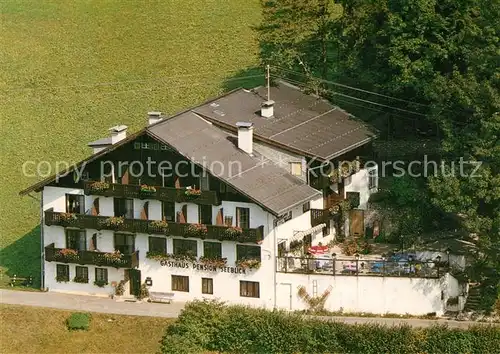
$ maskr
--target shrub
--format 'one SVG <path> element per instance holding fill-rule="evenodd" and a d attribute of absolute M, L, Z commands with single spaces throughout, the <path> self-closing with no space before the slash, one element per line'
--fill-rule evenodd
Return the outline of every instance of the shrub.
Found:
<path fill-rule="evenodd" d="M 222 303 L 214 301 L 196 301 L 188 303 L 176 322 L 168 327 L 161 342 L 161 352 L 167 353 L 223 352 L 232 353 L 365 353 L 369 354 L 388 353 L 485 353 L 496 352 L 500 346 L 500 332 L 497 327 L 489 326 L 471 327 L 467 330 L 459 329 L 450 329 L 444 326 L 437 326 L 426 328 L 412 328 L 408 326 L 397 326 L 391 327 L 373 324 L 351 325 L 302 317 L 298 314 L 236 306 L 226 306 Z"/>
<path fill-rule="evenodd" d="M 87 313 L 72 313 L 70 317 L 68 318 L 67 322 L 67 326 L 69 330 L 88 330 L 91 318 L 91 315 Z"/>

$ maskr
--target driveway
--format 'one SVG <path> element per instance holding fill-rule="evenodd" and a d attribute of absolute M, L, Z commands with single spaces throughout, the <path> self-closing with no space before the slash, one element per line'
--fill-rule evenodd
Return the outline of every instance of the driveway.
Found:
<path fill-rule="evenodd" d="M 184 307 L 185 303 L 175 301 L 171 304 L 120 302 L 111 299 L 91 296 L 73 295 L 51 292 L 35 292 L 19 291 L 0 289 L 0 303 L 54 308 L 60 309 L 114 314 L 157 317 L 176 318 Z M 427 327 L 435 325 L 447 325 L 451 328 L 467 328 L 471 325 L 486 325 L 486 323 L 464 321 L 440 320 L 410 319 L 367 317 L 346 317 L 339 316 L 335 317 L 314 317 L 323 320 L 331 320 L 351 324 L 374 323 L 391 326 L 405 324 L 415 327 Z"/>

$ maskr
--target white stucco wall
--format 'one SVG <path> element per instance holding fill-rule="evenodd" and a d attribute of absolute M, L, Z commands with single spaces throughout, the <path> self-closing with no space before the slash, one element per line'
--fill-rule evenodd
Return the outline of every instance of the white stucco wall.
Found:
<path fill-rule="evenodd" d="M 358 276 L 333 276 L 292 274 L 278 273 L 277 280 L 277 302 L 280 308 L 290 310 L 301 310 L 308 309 L 306 305 L 297 295 L 299 286 L 304 286 L 311 296 L 321 296 L 330 284 L 333 288 L 324 308 L 331 311 L 360 312 L 379 314 L 391 313 L 419 315 L 435 312 L 439 316 L 445 312 L 447 299 L 452 296 L 458 296 L 459 292 L 458 281 L 449 275 L 436 279 Z M 313 293 L 316 284 L 317 294 Z M 441 300 L 441 291 L 445 297 Z"/>
<path fill-rule="evenodd" d="M 369 171 L 376 167 L 371 167 L 366 169 L 362 169 L 358 172 L 345 179 L 344 188 L 345 192 L 356 192 L 360 193 L 360 203 L 357 209 L 361 209 L 366 210 L 368 206 L 368 201 L 371 194 L 375 193 L 378 189 L 378 180 L 377 183 L 377 187 L 370 189 L 368 188 L 369 184 L 369 179 L 368 175 Z"/>

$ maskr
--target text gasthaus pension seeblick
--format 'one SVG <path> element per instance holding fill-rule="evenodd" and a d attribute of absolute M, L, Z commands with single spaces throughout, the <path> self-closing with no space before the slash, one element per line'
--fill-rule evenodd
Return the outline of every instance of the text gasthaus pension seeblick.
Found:
<path fill-rule="evenodd" d="M 159 262 L 161 266 L 171 267 L 175 268 L 192 269 L 202 271 L 207 271 L 227 273 L 236 274 L 246 274 L 246 270 L 244 268 L 236 267 L 218 267 L 209 265 L 205 265 L 197 263 L 186 262 L 178 261 L 171 261 L 163 260 Z"/>

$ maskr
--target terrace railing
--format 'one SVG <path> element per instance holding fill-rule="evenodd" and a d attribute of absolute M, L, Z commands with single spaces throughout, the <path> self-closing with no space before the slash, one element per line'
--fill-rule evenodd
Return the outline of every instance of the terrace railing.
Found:
<path fill-rule="evenodd" d="M 54 247 L 54 243 L 53 243 L 45 247 L 45 260 L 49 262 L 71 263 L 83 265 L 90 265 L 105 266 L 119 268 L 134 268 L 139 266 L 139 250 L 131 254 L 124 254 L 117 256 L 117 254 L 92 251 L 80 251 L 63 249 Z"/>
<path fill-rule="evenodd" d="M 263 225 L 257 228 L 237 229 L 232 227 L 215 225 L 204 225 L 185 223 L 179 223 L 169 222 L 167 227 L 163 227 L 157 224 L 154 220 L 132 219 L 122 219 L 122 222 L 112 222 L 115 218 L 104 216 L 96 216 L 84 214 L 72 214 L 57 212 L 48 209 L 45 213 L 45 224 L 48 226 L 54 225 L 66 227 L 71 227 L 83 229 L 110 230 L 137 233 L 158 234 L 198 238 L 203 239 L 213 239 L 223 241 L 232 241 L 244 243 L 258 243 L 263 240 Z"/>
<path fill-rule="evenodd" d="M 374 276 L 399 277 L 438 278 L 444 274 L 449 270 L 436 262 L 406 261 L 372 260 L 359 260 L 331 258 L 299 257 L 277 257 L 277 271 L 283 273 L 306 274 L 312 274 L 338 276 Z"/>
<path fill-rule="evenodd" d="M 189 202 L 206 205 L 219 205 L 220 202 L 216 191 L 200 191 L 200 195 L 194 195 L 189 193 L 189 189 L 185 188 L 179 188 L 152 186 L 155 188 L 147 189 L 143 189 L 140 185 L 118 184 L 110 183 L 102 184 L 96 189 L 94 182 L 88 181 L 84 183 L 84 194 L 89 195 L 98 195 L 110 197 L 136 198 L 141 199 L 151 199 L 175 202 Z"/>
<path fill-rule="evenodd" d="M 310 210 L 311 220 L 311 226 L 314 227 L 322 223 L 326 223 L 330 217 L 329 210 L 327 209 L 312 209 Z"/>

